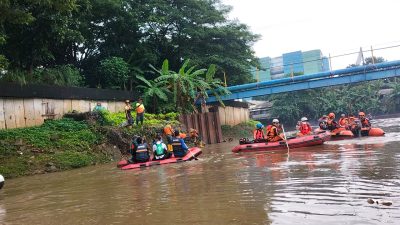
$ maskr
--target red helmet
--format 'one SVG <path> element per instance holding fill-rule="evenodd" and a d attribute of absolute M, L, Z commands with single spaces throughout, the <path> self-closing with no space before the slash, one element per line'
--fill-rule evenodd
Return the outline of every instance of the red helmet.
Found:
<path fill-rule="evenodd" d="M 328 114 L 328 117 L 331 118 L 335 118 L 335 114 L 331 112 L 331 113 Z"/>
<path fill-rule="evenodd" d="M 365 116 L 365 113 L 363 112 L 359 112 L 359 114 L 357 115 L 361 116 Z"/>

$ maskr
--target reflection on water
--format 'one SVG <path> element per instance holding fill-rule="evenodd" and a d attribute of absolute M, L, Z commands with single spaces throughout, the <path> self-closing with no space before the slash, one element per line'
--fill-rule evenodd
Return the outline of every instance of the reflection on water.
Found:
<path fill-rule="evenodd" d="M 236 143 L 228 143 L 207 146 L 197 161 L 159 166 L 133 171 L 123 171 L 116 169 L 114 164 L 86 168 L 78 170 L 7 180 L 7 186 L 0 193 L 0 224 L 189 224 L 322 224 L 397 224 L 400 219 L 400 188 L 399 169 L 400 157 L 398 137 L 400 130 L 398 126 L 400 119 L 374 120 L 378 124 L 385 123 L 385 131 L 390 130 L 385 137 L 372 138 L 362 138 L 329 143 L 322 146 L 317 146 L 292 151 L 288 154 L 284 151 L 261 153 L 234 154 L 229 152 Z M 392 206 L 366 203 L 368 198 L 389 200 L 393 202 Z"/>

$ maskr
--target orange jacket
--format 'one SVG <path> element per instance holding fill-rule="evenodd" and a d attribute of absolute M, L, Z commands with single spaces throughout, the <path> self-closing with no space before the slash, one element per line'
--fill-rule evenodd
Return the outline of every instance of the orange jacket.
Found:
<path fill-rule="evenodd" d="M 167 125 L 164 127 L 164 131 L 165 135 L 173 135 L 173 130 L 171 125 Z"/>
<path fill-rule="evenodd" d="M 270 125 L 267 128 L 267 138 L 270 139 L 270 140 L 279 135 L 278 130 L 278 128 L 276 126 Z"/>
<path fill-rule="evenodd" d="M 349 123 L 349 122 L 348 118 L 340 118 L 338 122 L 340 126 L 342 126 L 343 127 L 348 125 Z"/>
<path fill-rule="evenodd" d="M 362 128 L 370 128 L 371 126 L 371 125 L 370 121 L 366 118 L 365 118 L 362 120 L 361 121 Z"/>

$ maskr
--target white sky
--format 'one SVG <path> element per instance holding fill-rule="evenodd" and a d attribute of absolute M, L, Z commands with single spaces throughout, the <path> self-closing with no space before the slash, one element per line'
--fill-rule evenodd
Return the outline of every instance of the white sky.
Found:
<path fill-rule="evenodd" d="M 400 45 L 400 0 L 273 0 L 221 0 L 224 4 L 234 6 L 229 19 L 236 19 L 250 26 L 252 33 L 261 34 L 261 38 L 253 47 L 258 57 L 276 57 L 288 52 L 300 50 L 306 51 L 320 48 L 325 56 L 330 56 L 359 51 L 360 46 L 365 50 L 370 50 L 371 44 L 375 48 Z M 348 65 L 356 62 L 357 55 L 342 57 L 332 58 L 332 69 L 344 68 Z M 389 50 L 374 51 L 374 56 L 381 56 L 388 60 L 400 60 L 400 46 Z M 372 56 L 370 52 L 365 52 L 364 57 Z"/>

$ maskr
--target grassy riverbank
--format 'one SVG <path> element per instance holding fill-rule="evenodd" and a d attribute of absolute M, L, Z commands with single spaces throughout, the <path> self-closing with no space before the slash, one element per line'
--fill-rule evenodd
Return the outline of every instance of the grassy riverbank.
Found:
<path fill-rule="evenodd" d="M 141 134 L 149 137 L 154 136 L 155 132 L 160 132 L 167 119 L 176 125 L 180 123 L 176 120 L 177 114 L 155 115 L 147 114 L 145 122 L 143 126 L 134 126 L 130 128 L 119 128 L 117 125 L 123 121 L 123 113 L 116 113 L 114 114 L 106 113 L 95 121 L 91 118 L 81 118 L 79 122 L 71 118 L 65 118 L 58 120 L 52 120 L 46 121 L 43 125 L 36 127 L 0 130 L 0 174 L 8 178 L 16 177 L 20 176 L 60 171 L 118 160 L 121 158 L 121 152 L 125 152 L 129 147 L 130 141 L 133 134 Z"/>
<path fill-rule="evenodd" d="M 252 137 L 253 133 L 254 130 L 258 121 L 253 120 L 249 120 L 249 121 L 238 124 L 234 126 L 226 125 L 222 125 L 222 133 L 225 140 L 231 138 L 235 139 L 239 139 L 245 137 Z"/>

